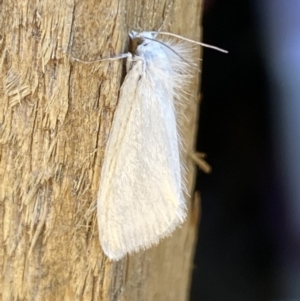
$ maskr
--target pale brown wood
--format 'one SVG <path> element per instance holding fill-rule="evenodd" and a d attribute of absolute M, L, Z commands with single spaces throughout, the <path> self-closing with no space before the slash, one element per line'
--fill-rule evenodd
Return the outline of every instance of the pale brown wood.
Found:
<path fill-rule="evenodd" d="M 110 262 L 103 253 L 99 244 L 95 205 L 104 150 L 118 98 L 118 91 L 124 77 L 124 65 L 122 61 L 104 62 L 88 65 L 70 61 L 65 52 L 82 59 L 90 60 L 122 53 L 128 49 L 128 30 L 157 30 L 165 17 L 164 29 L 196 40 L 200 38 L 201 1 L 175 0 L 167 14 L 169 4 L 168 0 L 122 1 L 111 0 L 58 1 L 2 0 L 0 4 L 0 147 L 0 269 L 2 274 L 0 280 L 0 300 L 43 300 L 50 301 L 87 300 L 174 301 L 188 300 L 192 264 L 199 214 L 199 200 L 192 202 L 188 196 L 189 216 L 183 226 L 156 247 L 129 256 L 118 262 Z M 191 103 L 185 111 L 186 119 L 183 131 L 189 151 L 193 150 L 197 124 L 198 96 L 198 75 L 195 71 L 195 79 L 191 88 Z M 195 176 L 194 162 L 188 161 L 188 190 L 192 195 Z"/>

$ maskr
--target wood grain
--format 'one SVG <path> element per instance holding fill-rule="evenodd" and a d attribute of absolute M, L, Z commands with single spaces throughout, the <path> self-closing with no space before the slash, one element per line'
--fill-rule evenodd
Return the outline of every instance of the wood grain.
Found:
<path fill-rule="evenodd" d="M 26 0 L 2 0 L 0 4 L 0 64 L 1 68 L 0 87 L 0 267 L 2 273 L 0 280 L 0 300 L 59 300 L 110 300 L 145 301 L 150 300 L 165 301 L 188 300 L 193 254 L 198 225 L 199 201 L 193 202 L 187 197 L 190 210 L 187 222 L 170 237 L 162 241 L 157 247 L 129 256 L 118 262 L 110 262 L 102 253 L 98 238 L 95 205 L 104 150 L 117 103 L 119 89 L 124 77 L 124 62 L 120 61 L 99 63 L 86 65 L 71 61 L 65 52 L 71 53 L 75 57 L 87 60 L 112 56 L 128 50 L 128 30 L 157 30 L 165 18 L 164 29 L 199 41 L 200 33 L 201 1 L 176 0 L 167 14 L 169 3 L 164 1 L 110 0 L 61 1 L 55 0 L 34 1 Z M 189 149 L 193 150 L 197 123 L 198 99 L 197 95 L 199 83 L 197 71 L 191 89 L 191 104 L 186 110 L 187 121 L 182 130 Z M 195 176 L 195 165 L 189 161 L 188 190 L 192 196 Z"/>

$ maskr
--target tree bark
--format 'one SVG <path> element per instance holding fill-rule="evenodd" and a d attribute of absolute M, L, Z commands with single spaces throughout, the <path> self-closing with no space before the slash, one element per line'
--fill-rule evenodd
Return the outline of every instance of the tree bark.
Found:
<path fill-rule="evenodd" d="M 157 247 L 128 256 L 118 262 L 110 262 L 102 252 L 99 242 L 95 207 L 100 173 L 106 143 L 110 130 L 121 84 L 124 77 L 124 65 L 122 61 L 106 62 L 86 65 L 70 61 L 66 51 L 75 57 L 87 60 L 113 56 L 127 51 L 129 30 L 157 30 L 165 18 L 163 30 L 173 32 L 197 40 L 200 36 L 201 1 L 193 0 L 187 5 L 185 0 L 178 0 L 170 4 L 166 1 L 145 0 L 141 2 L 137 0 L 111 1 L 106 0 L 64 1 L 47 0 L 41 1 L 19 0 L 1 0 L 0 5 L 0 64 L 1 68 L 0 91 L 0 237 L 0 266 L 2 273 L 0 280 L 0 300 L 66 300 L 121 300 L 140 301 L 155 300 L 188 300 L 194 246 L 197 233 L 199 202 L 187 199 L 189 210 L 188 221 L 170 237 L 162 240 Z M 184 113 L 187 118 L 183 131 L 188 148 L 192 152 L 197 126 L 198 96 L 198 80 L 196 71 L 195 79 L 191 87 L 191 104 Z M 195 166 L 189 161 L 188 190 L 192 196 L 195 176 Z"/>

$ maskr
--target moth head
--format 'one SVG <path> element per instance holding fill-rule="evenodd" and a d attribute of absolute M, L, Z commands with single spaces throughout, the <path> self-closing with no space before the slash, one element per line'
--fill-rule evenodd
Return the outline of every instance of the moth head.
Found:
<path fill-rule="evenodd" d="M 139 32 L 132 30 L 129 34 L 129 35 L 131 39 L 131 40 L 138 39 L 145 40 L 143 39 L 148 38 L 155 39 L 158 34 L 158 32 L 151 31 Z"/>
<path fill-rule="evenodd" d="M 137 32 L 132 30 L 129 34 L 130 38 L 132 42 L 131 44 L 132 44 L 131 48 L 132 52 L 135 52 L 140 45 L 147 46 L 148 43 L 152 41 L 149 41 L 155 39 L 158 33 L 156 32 Z"/>

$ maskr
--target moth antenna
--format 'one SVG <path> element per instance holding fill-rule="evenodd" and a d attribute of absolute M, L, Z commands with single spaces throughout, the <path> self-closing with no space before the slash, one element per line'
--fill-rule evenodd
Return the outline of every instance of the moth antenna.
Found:
<path fill-rule="evenodd" d="M 195 41 L 181 36 L 176 34 L 174 34 L 167 32 L 156 32 L 159 34 L 163 35 L 167 35 L 175 37 L 179 39 L 181 39 L 189 42 L 192 43 L 208 48 L 216 50 L 224 53 L 228 53 L 228 51 L 218 47 L 208 44 L 207 44 L 200 42 Z M 156 33 L 155 31 L 152 33 Z"/>
<path fill-rule="evenodd" d="M 82 63 L 86 64 L 90 64 L 103 61 L 112 61 L 126 58 L 128 57 L 128 53 L 121 54 L 113 57 L 108 58 L 104 58 L 88 61 L 83 60 L 76 58 L 72 56 L 66 52 L 65 52 L 72 60 Z"/>
<path fill-rule="evenodd" d="M 142 37 L 145 39 L 149 40 L 154 41 L 161 44 L 170 50 L 174 53 L 182 60 L 194 68 L 197 68 L 199 72 L 200 72 L 200 71 L 196 65 L 195 64 L 191 64 L 190 62 L 185 59 L 173 49 L 169 46 L 161 41 L 147 37 Z"/>

